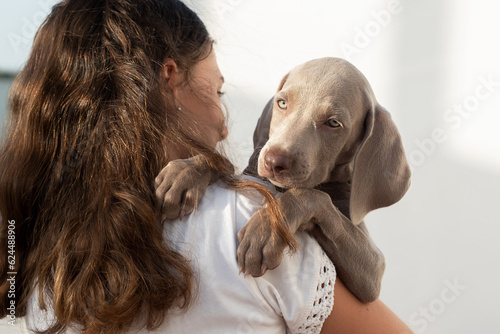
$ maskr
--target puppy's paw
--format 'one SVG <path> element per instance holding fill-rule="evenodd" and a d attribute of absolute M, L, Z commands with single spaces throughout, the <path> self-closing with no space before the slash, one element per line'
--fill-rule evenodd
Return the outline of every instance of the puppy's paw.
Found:
<path fill-rule="evenodd" d="M 267 270 L 271 270 L 275 268 L 280 264 L 287 245 L 281 237 L 272 229 L 266 214 L 264 210 L 259 210 L 238 233 L 238 238 L 240 242 L 237 252 L 237 258 L 240 269 L 240 273 L 249 274 L 255 277 L 262 276 Z"/>
<path fill-rule="evenodd" d="M 205 160 L 198 156 L 186 159 L 173 160 L 164 167 L 155 180 L 155 193 L 158 203 L 162 208 L 162 219 L 173 220 L 179 218 L 181 219 L 192 212 L 203 195 L 207 187 L 214 177 L 214 172 L 206 166 Z"/>

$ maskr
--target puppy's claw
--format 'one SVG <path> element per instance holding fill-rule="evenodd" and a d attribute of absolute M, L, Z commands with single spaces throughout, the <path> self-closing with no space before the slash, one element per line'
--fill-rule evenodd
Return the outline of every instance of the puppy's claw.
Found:
<path fill-rule="evenodd" d="M 240 268 L 238 276 L 239 275 L 242 273 L 245 273 L 245 269 L 244 268 Z"/>

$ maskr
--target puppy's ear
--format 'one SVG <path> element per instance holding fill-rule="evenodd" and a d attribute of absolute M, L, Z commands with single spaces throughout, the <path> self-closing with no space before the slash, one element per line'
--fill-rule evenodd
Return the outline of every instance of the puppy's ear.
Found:
<path fill-rule="evenodd" d="M 392 205 L 401 199 L 409 187 L 411 174 L 402 143 L 401 137 L 389 113 L 375 102 L 368 110 L 365 120 L 365 136 L 354 159 L 354 171 L 353 169 L 350 208 L 350 219 L 355 224 L 360 223 L 368 212 L 380 208 Z"/>
<path fill-rule="evenodd" d="M 264 109 L 259 119 L 253 135 L 254 150 L 249 160 L 248 166 L 246 168 L 243 172 L 245 174 L 254 176 L 258 176 L 257 168 L 258 162 L 258 158 L 261 150 L 269 139 L 269 133 L 273 107 L 274 101 L 274 97 L 269 100 Z"/>

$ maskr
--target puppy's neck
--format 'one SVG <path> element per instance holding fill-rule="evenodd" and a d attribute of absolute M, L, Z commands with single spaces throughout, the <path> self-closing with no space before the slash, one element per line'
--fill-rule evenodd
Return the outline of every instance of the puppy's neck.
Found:
<path fill-rule="evenodd" d="M 350 204 L 351 186 L 351 182 L 329 182 L 325 183 L 322 183 L 315 188 L 328 194 L 331 198 L 332 202 L 346 217 L 350 218 Z"/>
<path fill-rule="evenodd" d="M 353 167 L 353 161 L 350 161 L 350 162 L 339 164 L 334 167 L 330 174 L 329 180 L 324 183 L 350 183 L 352 177 Z"/>
<path fill-rule="evenodd" d="M 353 162 L 352 162 L 337 165 L 332 171 L 329 180 L 319 185 L 315 188 L 324 192 L 328 194 L 331 199 L 333 204 L 345 215 L 349 217 L 350 200 L 351 188 L 351 182 L 353 167 Z"/>

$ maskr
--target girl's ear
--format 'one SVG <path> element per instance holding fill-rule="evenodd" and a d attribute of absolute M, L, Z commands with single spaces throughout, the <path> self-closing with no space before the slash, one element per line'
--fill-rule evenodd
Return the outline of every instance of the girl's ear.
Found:
<path fill-rule="evenodd" d="M 163 64 L 162 73 L 165 86 L 172 92 L 174 98 L 177 99 L 178 95 L 178 87 L 182 81 L 182 75 L 177 65 L 174 60 L 170 59 L 166 59 Z"/>

